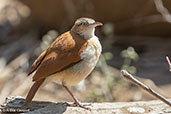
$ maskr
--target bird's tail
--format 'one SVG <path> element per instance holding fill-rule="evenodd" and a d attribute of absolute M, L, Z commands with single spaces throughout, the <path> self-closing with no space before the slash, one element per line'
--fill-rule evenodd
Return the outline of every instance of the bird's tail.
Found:
<path fill-rule="evenodd" d="M 34 83 L 29 91 L 29 93 L 27 95 L 26 100 L 26 104 L 29 104 L 32 100 L 40 86 L 41 86 L 45 79 L 40 79 L 42 80 L 35 81 L 35 83 Z"/>

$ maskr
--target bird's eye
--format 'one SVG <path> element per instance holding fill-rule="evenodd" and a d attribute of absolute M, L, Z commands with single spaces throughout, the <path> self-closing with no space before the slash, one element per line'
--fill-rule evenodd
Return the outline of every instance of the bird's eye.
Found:
<path fill-rule="evenodd" d="M 86 25 L 86 23 L 82 23 L 82 25 Z"/>

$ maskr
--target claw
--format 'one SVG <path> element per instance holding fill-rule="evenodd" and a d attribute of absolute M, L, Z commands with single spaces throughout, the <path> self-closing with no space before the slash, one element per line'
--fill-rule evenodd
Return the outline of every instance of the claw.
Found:
<path fill-rule="evenodd" d="M 74 107 L 78 107 L 91 111 L 91 109 L 87 107 L 84 106 L 86 105 L 82 105 L 78 102 L 75 102 L 72 104 L 67 103 L 68 106 Z"/>

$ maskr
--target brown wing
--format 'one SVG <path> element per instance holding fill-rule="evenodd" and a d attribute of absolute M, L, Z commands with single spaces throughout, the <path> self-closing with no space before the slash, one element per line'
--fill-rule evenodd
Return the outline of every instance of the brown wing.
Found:
<path fill-rule="evenodd" d="M 68 32 L 67 32 L 58 37 L 49 47 L 47 50 L 45 58 L 42 61 L 39 67 L 38 67 L 36 72 L 33 78 L 33 81 L 36 81 L 46 77 L 67 67 L 74 63 L 79 62 L 81 59 L 80 55 L 84 49 L 85 49 L 87 45 L 87 41 L 85 40 L 81 37 L 75 33 L 70 31 Z"/>
<path fill-rule="evenodd" d="M 47 52 L 47 50 L 43 51 L 45 52 L 42 52 L 40 56 L 36 59 L 31 68 L 29 73 L 27 74 L 29 75 L 33 73 L 38 67 L 41 63 L 45 57 Z"/>

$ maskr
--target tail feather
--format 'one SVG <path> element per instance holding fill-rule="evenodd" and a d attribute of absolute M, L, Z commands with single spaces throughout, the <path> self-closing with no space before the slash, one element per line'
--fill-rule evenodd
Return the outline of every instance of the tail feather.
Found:
<path fill-rule="evenodd" d="M 40 79 L 42 80 L 35 81 L 35 83 L 34 83 L 29 91 L 29 93 L 27 95 L 26 100 L 26 104 L 29 104 L 32 100 L 40 86 L 41 86 L 45 79 Z"/>

